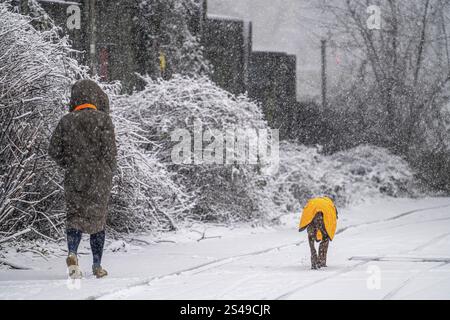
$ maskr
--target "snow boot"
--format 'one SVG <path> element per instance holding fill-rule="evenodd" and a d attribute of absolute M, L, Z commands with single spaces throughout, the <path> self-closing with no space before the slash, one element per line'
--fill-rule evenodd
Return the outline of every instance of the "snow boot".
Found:
<path fill-rule="evenodd" d="M 68 268 L 69 277 L 72 279 L 81 279 L 82 277 L 82 273 L 80 268 L 79 268 L 77 256 L 74 253 L 70 253 L 66 259 L 66 263 Z"/>
<path fill-rule="evenodd" d="M 100 266 L 94 266 L 92 267 L 93 273 L 96 277 L 97 279 L 102 278 L 108 275 L 108 272 Z"/>

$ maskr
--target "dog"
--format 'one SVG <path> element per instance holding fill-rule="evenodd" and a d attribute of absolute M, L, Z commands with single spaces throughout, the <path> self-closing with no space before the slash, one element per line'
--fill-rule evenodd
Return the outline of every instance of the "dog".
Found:
<path fill-rule="evenodd" d="M 327 267 L 327 257 L 329 242 L 333 240 L 335 233 L 337 224 L 338 214 L 337 210 L 332 200 L 326 196 L 309 200 L 303 210 L 299 227 L 299 233 L 307 229 L 308 241 L 310 247 L 311 257 L 311 270 L 319 269 L 323 267 Z M 314 243 L 314 242 L 320 242 L 318 255 Z"/>

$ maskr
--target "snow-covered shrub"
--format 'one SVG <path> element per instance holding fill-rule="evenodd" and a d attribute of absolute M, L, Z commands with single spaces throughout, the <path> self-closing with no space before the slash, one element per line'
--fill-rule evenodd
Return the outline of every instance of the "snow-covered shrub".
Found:
<path fill-rule="evenodd" d="M 265 216 L 265 208 L 261 208 L 260 189 L 259 184 L 265 179 L 260 176 L 256 165 L 234 164 L 174 164 L 171 160 L 172 147 L 178 142 L 171 142 L 171 133 L 176 129 L 186 129 L 193 134 L 194 121 L 201 123 L 204 132 L 209 130 L 216 129 L 222 131 L 231 126 L 243 128 L 268 128 L 259 107 L 244 96 L 236 97 L 218 87 L 207 78 L 194 78 L 176 76 L 169 81 L 161 80 L 155 81 L 148 78 L 144 78 L 147 84 L 144 90 L 128 96 L 117 96 L 112 98 L 114 113 L 140 126 L 141 131 L 134 138 L 141 147 L 140 152 L 147 154 L 155 154 L 167 167 L 173 175 L 174 181 L 179 185 L 184 186 L 195 199 L 195 206 L 192 211 L 192 218 L 207 221 L 230 221 L 241 220 L 248 221 Z"/>
<path fill-rule="evenodd" d="M 16 1 L 6 0 L 6 2 L 10 2 L 14 10 L 18 11 L 32 18 L 31 25 L 37 30 L 47 30 L 51 29 L 55 27 L 54 21 L 47 13 L 38 2 L 37 0 L 26 0 Z M 16 6 L 20 6 L 20 9 L 15 7 Z"/>
<path fill-rule="evenodd" d="M 46 157 L 49 137 L 58 119 L 62 116 L 68 97 L 68 90 L 73 80 L 84 75 L 85 71 L 70 55 L 72 51 L 67 39 L 59 37 L 58 30 L 54 28 L 44 31 L 37 31 L 31 24 L 31 18 L 11 12 L 11 7 L 5 3 L 0 3 L 0 181 L 0 238 L 29 227 L 45 235 L 59 235 L 64 215 L 62 211 L 62 194 L 60 185 L 61 177 L 55 169 L 55 165 Z"/>
<path fill-rule="evenodd" d="M 401 196 L 414 195 L 415 191 L 414 176 L 406 161 L 382 148 L 368 145 L 363 145 L 327 156 L 320 153 L 320 149 L 284 142 L 280 146 L 280 170 L 269 185 L 271 189 L 268 196 L 272 197 L 274 203 L 280 207 L 282 212 L 291 212 L 300 210 L 309 198 L 322 195 L 328 195 L 334 197 L 339 206 L 361 202 L 365 199 L 383 195 L 395 197 Z"/>
<path fill-rule="evenodd" d="M 193 200 L 183 186 L 176 184 L 173 180 L 174 173 L 168 171 L 165 165 L 158 159 L 156 154 L 146 152 L 141 146 L 152 142 L 146 137 L 146 132 L 139 123 L 128 119 L 128 111 L 126 105 L 126 97 L 118 94 L 120 88 L 112 86 L 105 88 L 115 105 L 118 100 L 124 103 L 124 109 L 112 107 L 112 117 L 115 125 L 118 150 L 118 171 L 114 181 L 108 226 L 115 232 L 158 231 L 173 230 L 177 228 L 177 222 L 185 218 L 194 204 Z"/>

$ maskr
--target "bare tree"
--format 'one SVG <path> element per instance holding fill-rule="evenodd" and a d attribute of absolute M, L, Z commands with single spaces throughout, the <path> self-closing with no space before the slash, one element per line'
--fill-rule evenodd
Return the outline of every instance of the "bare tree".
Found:
<path fill-rule="evenodd" d="M 360 133 L 367 135 L 367 141 L 391 148 L 397 153 L 406 154 L 414 151 L 419 145 L 430 144 L 430 136 L 435 141 L 439 141 L 440 129 L 440 113 L 445 102 L 444 89 L 449 87 L 450 75 L 449 51 L 447 30 L 450 20 L 446 13 L 450 8 L 450 0 L 409 1 L 403 0 L 381 0 L 377 1 L 355 0 L 336 1 L 324 0 L 320 6 L 326 14 L 332 16 L 324 24 L 330 35 L 330 40 L 350 57 L 352 62 L 346 70 L 347 87 L 343 88 L 341 81 L 339 93 L 334 101 L 353 109 L 364 119 L 365 126 Z M 381 29 L 369 29 L 367 22 L 370 15 L 367 11 L 368 5 L 377 5 L 381 10 Z"/>

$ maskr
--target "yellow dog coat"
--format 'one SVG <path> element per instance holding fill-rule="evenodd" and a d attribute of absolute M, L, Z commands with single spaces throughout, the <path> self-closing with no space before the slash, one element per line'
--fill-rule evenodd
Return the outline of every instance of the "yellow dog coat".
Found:
<path fill-rule="evenodd" d="M 309 200 L 303 210 L 300 222 L 299 229 L 305 228 L 311 223 L 315 216 L 318 212 L 322 212 L 325 228 L 331 241 L 333 239 L 336 231 L 337 223 L 337 213 L 336 208 L 333 202 L 330 198 L 326 197 L 321 197 Z M 316 236 L 316 240 L 322 240 L 322 233 L 318 229 Z"/>

